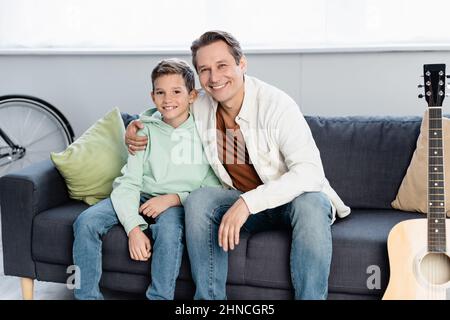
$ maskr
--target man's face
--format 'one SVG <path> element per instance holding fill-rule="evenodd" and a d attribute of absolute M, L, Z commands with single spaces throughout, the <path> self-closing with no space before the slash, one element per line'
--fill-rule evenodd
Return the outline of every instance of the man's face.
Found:
<path fill-rule="evenodd" d="M 246 61 L 243 56 L 238 65 L 230 52 L 228 45 L 223 41 L 218 41 L 200 48 L 197 52 L 197 70 L 202 88 L 217 101 L 223 105 L 231 107 L 242 104 L 244 92 L 244 82 L 243 78 L 246 70 Z"/>

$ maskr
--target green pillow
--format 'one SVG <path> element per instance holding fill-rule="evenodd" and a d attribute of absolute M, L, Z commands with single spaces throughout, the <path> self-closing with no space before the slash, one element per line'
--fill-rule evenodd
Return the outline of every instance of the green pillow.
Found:
<path fill-rule="evenodd" d="M 58 170 L 65 180 L 71 198 L 83 201 L 90 205 L 92 205 L 108 197 L 112 191 L 112 186 L 113 180 L 121 174 L 121 169 L 126 163 L 128 155 L 126 146 L 124 140 L 125 130 L 122 118 L 119 109 L 115 108 L 94 124 L 81 136 L 63 151 L 58 153 L 51 153 L 51 159 Z"/>

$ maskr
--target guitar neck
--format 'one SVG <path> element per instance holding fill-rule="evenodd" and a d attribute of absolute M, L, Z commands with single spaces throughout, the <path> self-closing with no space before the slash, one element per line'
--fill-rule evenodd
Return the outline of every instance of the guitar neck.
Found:
<path fill-rule="evenodd" d="M 442 106 L 434 107 L 430 105 L 429 110 L 428 155 L 428 240 L 428 248 L 429 252 L 446 252 L 446 225 L 445 194 L 445 186 L 443 150 L 443 145 Z"/>

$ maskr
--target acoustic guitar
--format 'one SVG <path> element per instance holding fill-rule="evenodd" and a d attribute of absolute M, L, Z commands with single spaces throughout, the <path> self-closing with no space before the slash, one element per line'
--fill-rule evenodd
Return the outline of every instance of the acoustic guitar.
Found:
<path fill-rule="evenodd" d="M 450 221 L 446 218 L 444 178 L 445 180 L 442 127 L 442 103 L 444 99 L 446 85 L 445 64 L 426 64 L 424 68 L 424 84 L 418 86 L 424 88 L 424 94 L 418 97 L 425 97 L 429 108 L 428 163 L 428 209 L 427 218 L 407 220 L 399 223 L 393 227 L 388 236 L 388 251 L 390 267 L 390 278 L 387 288 L 382 299 L 409 300 L 417 299 L 422 300 L 450 300 L 450 262 L 448 241 L 450 232 Z"/>

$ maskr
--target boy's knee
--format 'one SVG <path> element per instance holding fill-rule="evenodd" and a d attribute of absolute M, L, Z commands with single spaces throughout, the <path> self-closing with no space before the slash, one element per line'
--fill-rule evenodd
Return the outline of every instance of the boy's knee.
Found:
<path fill-rule="evenodd" d="M 85 215 L 85 212 L 78 216 L 73 225 L 74 234 L 77 235 L 89 233 L 96 233 L 100 227 L 96 223 L 95 219 L 92 219 L 92 215 L 86 214 Z"/>

